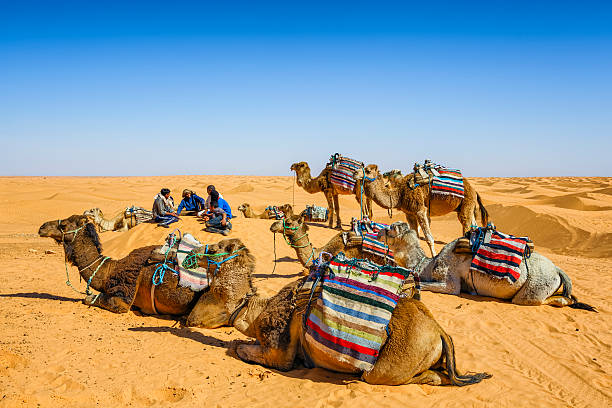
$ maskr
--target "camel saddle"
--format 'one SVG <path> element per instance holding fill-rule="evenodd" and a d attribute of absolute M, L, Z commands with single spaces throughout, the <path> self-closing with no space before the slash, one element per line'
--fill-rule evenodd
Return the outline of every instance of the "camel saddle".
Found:
<path fill-rule="evenodd" d="M 414 297 L 418 288 L 411 271 L 401 267 L 380 266 L 369 261 L 347 258 L 343 253 L 339 253 L 328 262 L 319 259 L 314 262 L 309 276 L 296 296 L 296 306 L 299 311 L 303 310 L 304 338 L 311 352 L 325 355 L 340 362 L 356 371 L 370 371 L 374 365 L 381 349 L 388 337 L 388 325 L 397 303 L 401 297 Z"/>
<path fill-rule="evenodd" d="M 304 209 L 303 214 L 307 222 L 325 222 L 328 220 L 329 210 L 325 207 L 317 206 L 313 204 L 310 206 L 307 205 L 305 211 Z"/>
<path fill-rule="evenodd" d="M 343 156 L 337 153 L 330 157 L 330 162 L 325 166 L 331 168 L 330 181 L 339 191 L 345 191 L 351 194 L 354 190 L 356 185 L 356 181 L 354 177 L 354 172 L 360 169 L 363 169 L 364 165 L 362 162 Z"/>
<path fill-rule="evenodd" d="M 473 230 L 468 231 L 465 236 L 458 239 L 454 248 L 452 252 L 457 253 L 469 254 L 474 255 L 476 252 L 472 249 L 476 249 L 473 244 L 473 240 L 474 228 Z M 492 231 L 495 230 L 495 226 L 491 224 L 486 228 L 486 232 L 481 241 L 486 243 L 490 242 Z M 532 252 L 536 249 L 533 241 L 526 237 L 528 252 Z"/>

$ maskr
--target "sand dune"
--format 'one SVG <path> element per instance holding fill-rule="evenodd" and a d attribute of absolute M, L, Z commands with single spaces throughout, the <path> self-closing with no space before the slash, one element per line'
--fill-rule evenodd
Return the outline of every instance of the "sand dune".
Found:
<path fill-rule="evenodd" d="M 293 177 L 205 176 L 170 176 L 166 177 L 28 178 L 0 178 L 5 197 L 0 203 L 3 220 L 0 226 L 0 258 L 3 262 L 0 291 L 0 407 L 61 406 L 233 406 L 323 407 L 332 406 L 371 407 L 373 402 L 380 406 L 538 406 L 606 407 L 612 405 L 612 300 L 612 274 L 612 178 L 494 178 L 472 179 L 499 230 L 518 235 L 528 235 L 535 241 L 536 249 L 552 259 L 572 277 L 576 297 L 599 308 L 599 314 L 566 308 L 524 307 L 470 295 L 460 297 L 423 293 L 423 300 L 454 340 L 459 370 L 490 371 L 495 377 L 478 385 L 464 388 L 409 385 L 397 387 L 367 385 L 356 378 L 319 369 L 300 368 L 286 373 L 244 363 L 233 352 L 234 341 L 246 339 L 232 328 L 212 330 L 177 328 L 173 320 L 132 312 L 120 315 L 82 305 L 82 296 L 66 288 L 62 248 L 35 235 L 41 223 L 99 207 L 109 216 L 132 204 L 149 208 L 159 187 L 170 187 L 176 200 L 184 187 L 204 196 L 207 184 L 215 184 L 235 210 L 242 202 L 249 202 L 257 213 L 267 206 L 295 202 L 297 212 L 308 204 L 327 205 L 322 194 L 310 195 L 292 185 Z M 271 294 L 301 274 L 294 251 L 269 231 L 271 220 L 235 218 L 233 236 L 241 238 L 256 257 L 255 283 L 264 294 Z M 145 223 L 127 232 L 108 232 L 101 235 L 106 256 L 121 257 L 140 246 L 162 243 L 169 230 Z M 462 232 L 455 213 L 432 219 L 432 229 L 437 241 L 449 242 Z M 223 237 L 201 231 L 203 227 L 195 218 L 183 217 L 175 226 L 206 243 L 219 241 Z M 349 195 L 340 197 L 344 224 L 359 213 L 358 203 Z M 313 224 L 309 238 L 318 247 L 338 232 Z M 375 206 L 374 218 L 382 223 L 405 219 L 395 211 L 391 220 L 384 209 Z M 83 288 L 73 267 L 69 272 L 74 285 Z"/>

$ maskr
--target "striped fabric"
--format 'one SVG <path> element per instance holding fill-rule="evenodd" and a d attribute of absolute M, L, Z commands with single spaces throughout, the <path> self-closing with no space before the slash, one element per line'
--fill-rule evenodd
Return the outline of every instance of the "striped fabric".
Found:
<path fill-rule="evenodd" d="M 382 242 L 376 239 L 377 235 L 380 230 L 388 228 L 389 225 L 381 223 L 377 223 L 366 219 L 360 220 L 353 217 L 352 224 L 352 228 L 355 233 L 363 237 L 362 246 L 362 251 L 373 254 L 381 258 L 381 263 L 387 263 L 395 265 L 393 254 L 389 247 Z"/>
<path fill-rule="evenodd" d="M 269 206 L 265 208 L 266 213 L 267 212 L 269 220 L 270 219 L 275 219 L 277 220 L 285 218 L 285 214 L 276 206 Z"/>
<path fill-rule="evenodd" d="M 356 182 L 352 174 L 357 170 L 363 168 L 363 163 L 349 158 L 337 155 L 332 157 L 331 161 L 332 165 L 332 170 L 330 178 L 331 182 L 339 189 L 344 191 L 353 192 L 355 188 Z"/>
<path fill-rule="evenodd" d="M 516 237 L 492 230 L 489 242 L 482 242 L 475 254 L 471 264 L 471 270 L 491 275 L 500 278 L 505 278 L 514 283 L 520 276 L 520 265 L 526 249 L 528 238 Z M 472 237 L 476 234 L 478 230 L 472 233 Z M 473 237 L 470 242 L 473 244 Z"/>
<path fill-rule="evenodd" d="M 447 169 L 443 167 L 440 167 L 435 169 L 439 172 L 440 176 L 433 176 L 431 183 L 431 194 L 436 195 L 449 195 L 463 199 L 464 195 L 463 177 L 460 171 L 455 169 Z"/>
<path fill-rule="evenodd" d="M 124 215 L 127 218 L 131 218 L 135 219 L 137 225 L 144 222 L 148 222 L 153 219 L 153 215 L 152 211 L 146 209 L 141 207 L 132 206 L 126 208 Z"/>
<path fill-rule="evenodd" d="M 183 267 L 183 262 L 189 253 L 193 250 L 202 246 L 202 244 L 194 237 L 191 234 L 185 233 L 180 241 L 177 253 L 177 259 L 179 267 L 179 286 L 186 287 L 191 289 L 196 292 L 206 289 L 209 285 L 206 268 L 201 267 L 193 269 L 188 269 Z"/>
<path fill-rule="evenodd" d="M 325 207 L 318 206 L 314 205 L 309 206 L 307 205 L 304 213 L 306 221 L 313 222 L 326 222 L 328 219 L 328 209 Z"/>
<path fill-rule="evenodd" d="M 328 263 L 321 281 L 322 290 L 320 296 L 311 304 L 308 316 L 305 321 L 305 339 L 309 346 L 337 360 L 363 371 L 371 370 L 387 337 L 387 327 L 400 296 L 403 281 L 411 274 L 407 269 L 395 267 L 382 267 L 366 261 L 348 259 L 340 253 Z M 312 288 L 315 277 L 311 276 L 302 289 Z"/>

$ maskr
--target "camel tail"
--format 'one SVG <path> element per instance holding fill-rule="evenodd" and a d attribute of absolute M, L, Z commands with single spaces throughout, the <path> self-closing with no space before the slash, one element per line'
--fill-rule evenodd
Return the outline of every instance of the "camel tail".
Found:
<path fill-rule="evenodd" d="M 478 383 L 485 379 L 491 378 L 493 376 L 487 372 L 462 375 L 458 374 L 456 369 L 454 345 L 453 344 L 452 339 L 448 334 L 443 331 L 441 335 L 443 350 L 443 355 L 445 356 L 447 373 L 452 384 L 456 386 L 464 386 Z"/>
<path fill-rule="evenodd" d="M 583 302 L 579 302 L 576 297 L 572 293 L 573 288 L 571 280 L 567 274 L 561 269 L 557 267 L 557 271 L 559 274 L 562 284 L 563 288 L 562 292 L 562 296 L 571 300 L 573 302 L 568 306 L 572 308 L 596 312 L 597 312 L 596 308 Z"/>
<path fill-rule="evenodd" d="M 480 195 L 476 192 L 477 201 L 481 215 L 481 219 L 483 227 L 487 227 L 489 220 L 489 216 L 488 212 L 482 203 Z"/>

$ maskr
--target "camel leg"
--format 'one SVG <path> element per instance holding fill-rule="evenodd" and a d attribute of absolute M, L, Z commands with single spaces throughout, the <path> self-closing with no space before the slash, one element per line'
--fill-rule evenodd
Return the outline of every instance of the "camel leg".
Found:
<path fill-rule="evenodd" d="M 433 236 L 431 232 L 430 227 L 428 220 L 427 209 L 423 209 L 416 213 L 417 219 L 422 230 L 426 240 L 429 246 L 432 256 L 436 255 L 434 240 Z"/>
<path fill-rule="evenodd" d="M 554 295 L 561 286 L 561 279 L 555 268 L 547 268 L 541 264 L 544 262 L 538 257 L 533 256 L 524 262 L 529 268 L 529 273 L 523 264 L 521 264 L 521 273 L 527 273 L 527 278 L 525 282 L 512 299 L 512 303 L 520 305 L 540 305 L 545 303 L 547 299 Z M 551 303 L 557 302 L 552 299 Z"/>
<path fill-rule="evenodd" d="M 545 304 L 557 307 L 561 307 L 568 306 L 572 305 L 575 302 L 571 299 L 560 295 L 555 295 L 546 299 L 542 304 Z"/>
<path fill-rule="evenodd" d="M 366 203 L 368 210 L 367 209 L 368 217 L 371 221 L 373 218 L 373 202 L 371 198 L 367 197 L 366 198 Z"/>
<path fill-rule="evenodd" d="M 333 200 L 336 213 L 336 229 L 342 229 L 342 225 L 339 212 L 339 196 L 336 194 L 333 195 Z"/>
<path fill-rule="evenodd" d="M 229 319 L 229 315 L 225 307 L 225 303 L 210 291 L 203 294 L 198 301 L 189 314 L 185 322 L 185 326 L 191 327 L 214 328 L 220 327 L 227 324 Z"/>
<path fill-rule="evenodd" d="M 451 384 L 450 378 L 447 376 L 437 371 L 432 370 L 428 370 L 412 378 L 408 383 L 413 384 L 425 384 L 434 386 L 443 385 L 447 385 Z"/>
<path fill-rule="evenodd" d="M 116 296 L 109 296 L 103 293 L 100 293 L 99 296 L 93 295 L 88 295 L 83 301 L 83 303 L 89 306 L 94 306 L 102 308 L 110 311 L 116 313 L 126 313 L 130 310 L 131 304 L 124 299 L 120 297 Z"/>
<path fill-rule="evenodd" d="M 333 197 L 331 190 L 328 190 L 324 192 L 326 198 L 329 211 L 328 217 L 328 224 L 329 228 L 333 228 L 333 223 L 335 211 Z"/>
<path fill-rule="evenodd" d="M 414 230 L 417 234 L 417 238 L 419 235 L 419 226 L 417 218 L 415 214 L 411 213 L 405 213 L 406 220 L 412 230 Z"/>

